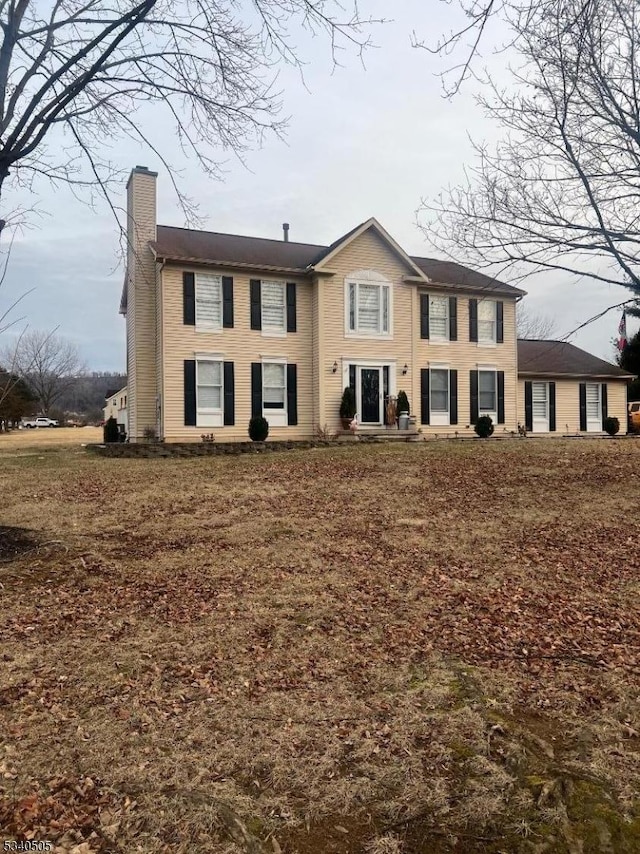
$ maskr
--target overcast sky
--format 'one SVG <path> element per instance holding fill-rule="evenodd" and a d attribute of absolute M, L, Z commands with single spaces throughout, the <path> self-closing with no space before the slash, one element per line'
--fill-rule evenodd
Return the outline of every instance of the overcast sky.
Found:
<path fill-rule="evenodd" d="M 333 70 L 327 43 L 322 39 L 306 40 L 302 49 L 307 62 L 304 83 L 295 69 L 283 69 L 279 81 L 284 91 L 284 114 L 290 116 L 287 139 L 267 138 L 262 149 L 247 154 L 245 165 L 228 158 L 223 183 L 204 178 L 196 163 L 187 161 L 170 143 L 164 114 L 144 117 L 147 132 L 169 155 L 182 189 L 198 205 L 205 229 L 280 239 L 284 220 L 291 224 L 290 240 L 326 244 L 373 215 L 411 255 L 435 254 L 416 224 L 416 211 L 423 197 L 435 196 L 443 186 L 458 182 L 471 155 L 468 135 L 491 141 L 498 132 L 484 119 L 467 89 L 451 101 L 444 99 L 437 73 L 443 69 L 442 61 L 410 46 L 411 31 L 432 40 L 451 23 L 449 8 L 423 0 L 406 0 L 392 4 L 394 21 L 377 28 L 373 36 L 378 47 L 367 53 L 364 67 L 355 56 L 344 56 L 342 67 Z M 0 297 L 0 309 L 27 291 L 18 311 L 35 330 L 59 327 L 58 333 L 77 343 L 90 370 L 125 371 L 125 323 L 118 310 L 124 272 L 120 263 L 118 233 L 111 212 L 104 208 L 94 211 L 63 190 L 53 193 L 43 185 L 29 229 L 17 237 Z M 562 335 L 610 305 L 628 298 L 628 290 L 554 275 L 527 282 L 529 310 L 554 316 Z M 158 171 L 159 223 L 181 226 L 185 224 L 167 176 L 156 156 L 125 142 L 110 154 L 124 170 L 139 163 Z M 616 310 L 576 335 L 572 342 L 604 358 L 612 359 L 611 338 L 616 335 L 620 314 Z M 390 3 L 372 0 L 360 4 L 374 15 L 389 15 Z M 14 193 L 10 203 L 33 204 L 33 200 Z M 125 205 L 124 183 L 120 203 Z"/>

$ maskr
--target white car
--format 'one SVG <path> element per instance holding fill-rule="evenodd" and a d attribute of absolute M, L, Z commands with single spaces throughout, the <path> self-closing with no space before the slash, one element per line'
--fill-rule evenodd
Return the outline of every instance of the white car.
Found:
<path fill-rule="evenodd" d="M 53 427 L 58 427 L 59 425 L 58 421 L 44 416 L 38 416 L 38 417 L 23 421 L 22 426 L 26 428 Z"/>

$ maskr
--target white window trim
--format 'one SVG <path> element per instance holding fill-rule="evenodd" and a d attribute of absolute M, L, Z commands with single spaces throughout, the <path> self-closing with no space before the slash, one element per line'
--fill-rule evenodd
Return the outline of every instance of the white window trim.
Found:
<path fill-rule="evenodd" d="M 433 337 L 431 327 L 431 310 L 429 310 L 429 336 L 428 343 L 435 345 L 450 345 L 450 310 L 449 297 L 438 294 L 428 294 L 429 304 L 432 299 L 441 299 L 445 301 L 446 305 L 445 334 L 445 338 Z M 429 309 L 431 309 L 430 304 Z"/>
<path fill-rule="evenodd" d="M 497 348 L 497 300 L 485 298 L 483 298 L 477 300 L 478 312 L 477 320 L 478 328 L 478 339 L 477 344 L 479 347 L 492 348 Z M 494 307 L 494 340 L 481 340 L 480 335 L 480 319 L 479 308 L 482 303 L 489 304 L 487 303 L 492 303 Z"/>
<path fill-rule="evenodd" d="M 224 358 L 223 354 L 217 353 L 195 353 L 196 369 L 196 427 L 220 427 L 224 426 Z M 221 395 L 220 400 L 221 404 L 220 409 L 200 409 L 198 402 L 198 364 L 201 362 L 219 362 L 221 366 Z"/>
<path fill-rule="evenodd" d="M 194 279 L 195 322 L 195 332 L 217 333 L 221 333 L 223 330 L 224 297 L 222 283 L 222 276 L 203 273 L 196 273 Z M 198 322 L 198 283 L 199 279 L 217 280 L 220 291 L 220 315 L 219 322 L 212 323 L 210 322 Z"/>
<path fill-rule="evenodd" d="M 264 418 L 268 421 L 270 427 L 284 427 L 288 426 L 288 402 L 287 395 L 288 391 L 287 384 L 287 367 L 288 361 L 287 357 L 277 356 L 261 355 L 261 362 L 264 368 L 264 364 L 279 364 L 284 365 L 284 409 L 272 409 L 264 407 L 264 369 L 262 372 L 262 397 L 263 401 L 262 414 Z"/>
<path fill-rule="evenodd" d="M 586 429 L 586 432 L 591 433 L 597 433 L 602 432 L 602 383 L 596 382 L 587 382 L 585 390 Z M 586 393 L 588 386 L 597 386 L 598 390 L 598 420 L 590 419 L 588 413 L 588 402 L 586 399 Z"/>
<path fill-rule="evenodd" d="M 531 406 L 532 432 L 537 433 L 544 433 L 549 432 L 550 414 L 550 384 L 548 381 L 540 380 L 532 380 L 531 389 L 532 399 Z M 536 385 L 545 386 L 546 392 L 546 397 L 545 401 L 546 409 L 546 414 L 544 419 L 536 418 L 534 411 L 533 391 Z M 541 424 L 544 425 L 544 429 L 537 429 Z"/>
<path fill-rule="evenodd" d="M 497 378 L 498 368 L 494 365 L 477 365 L 478 374 L 481 372 L 494 373 L 494 385 L 495 401 L 496 407 L 495 411 L 483 410 L 480 406 L 480 378 L 478 375 L 478 418 L 484 415 L 488 415 L 491 417 L 494 427 L 497 425 L 498 393 L 498 383 Z"/>
<path fill-rule="evenodd" d="M 388 340 L 393 338 L 393 284 L 380 273 L 374 270 L 359 270 L 347 276 L 344 282 L 344 321 L 345 337 L 372 340 Z M 355 321 L 357 327 L 358 321 L 358 293 L 360 285 L 375 285 L 387 289 L 388 297 L 388 331 L 368 332 L 350 329 L 350 317 L 349 290 L 351 285 L 356 285 L 356 300 Z M 382 323 L 382 295 L 381 293 L 380 312 L 380 323 Z"/>
<path fill-rule="evenodd" d="M 262 337 L 271 338 L 286 338 L 287 334 L 287 298 L 286 283 L 275 279 L 261 279 L 260 301 L 261 321 L 261 331 Z M 268 328 L 265 330 L 264 323 L 263 302 L 264 284 L 277 285 L 283 289 L 284 304 L 283 317 L 283 329 Z"/>
<path fill-rule="evenodd" d="M 451 414 L 451 384 L 450 373 L 451 369 L 449 363 L 429 363 L 428 367 L 429 371 L 429 413 L 431 426 L 449 426 Z M 432 392 L 431 373 L 434 370 L 447 371 L 447 401 L 448 405 L 446 415 L 442 411 L 438 411 L 434 414 L 431 407 L 431 396 Z"/>

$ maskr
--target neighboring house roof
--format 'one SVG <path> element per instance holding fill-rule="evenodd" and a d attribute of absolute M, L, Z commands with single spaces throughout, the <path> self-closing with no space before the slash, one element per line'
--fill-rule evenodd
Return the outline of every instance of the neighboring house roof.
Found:
<path fill-rule="evenodd" d="M 595 356 L 567 342 L 551 340 L 531 340 L 519 339 L 517 343 L 518 347 L 518 375 L 543 376 L 541 375 L 626 379 L 632 376 L 619 367 Z"/>
<path fill-rule="evenodd" d="M 105 400 L 106 400 L 118 394 L 119 389 L 110 389 L 105 392 Z"/>
<path fill-rule="evenodd" d="M 159 225 L 157 229 L 157 240 L 150 244 L 157 257 L 176 261 L 250 267 L 258 269 L 274 269 L 307 274 L 314 267 L 328 260 L 336 250 L 345 245 L 361 231 L 374 225 L 381 234 L 418 274 L 414 281 L 426 276 L 435 283 L 444 284 L 463 290 L 484 291 L 516 296 L 523 295 L 524 291 L 450 261 L 408 256 L 387 234 L 374 219 L 360 224 L 329 246 L 195 230 Z"/>

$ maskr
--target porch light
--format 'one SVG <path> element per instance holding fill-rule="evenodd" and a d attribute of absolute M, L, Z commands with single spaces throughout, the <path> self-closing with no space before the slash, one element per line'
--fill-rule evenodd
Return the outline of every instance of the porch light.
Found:
<path fill-rule="evenodd" d="M 405 364 L 402 370 L 402 374 L 405 375 L 407 374 L 408 370 L 408 366 L 405 362 Z"/>
<path fill-rule="evenodd" d="M 334 374 L 337 372 L 338 368 L 338 366 L 337 361 L 334 361 L 332 368 L 332 373 Z"/>

